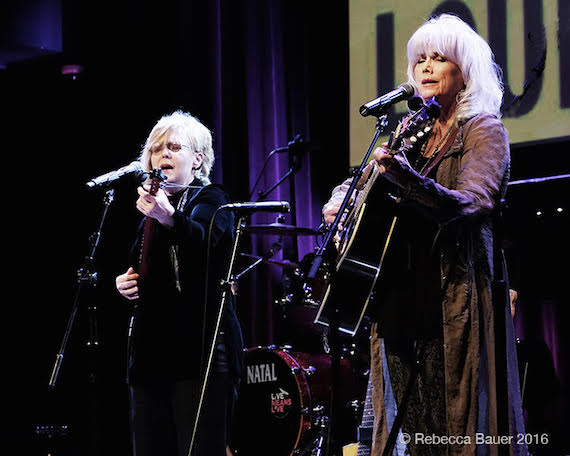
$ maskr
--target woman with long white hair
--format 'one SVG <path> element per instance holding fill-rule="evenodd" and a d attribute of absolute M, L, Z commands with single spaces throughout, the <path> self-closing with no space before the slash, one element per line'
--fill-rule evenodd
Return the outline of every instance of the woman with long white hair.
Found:
<path fill-rule="evenodd" d="M 388 150 L 387 145 L 378 148 L 357 188 L 365 187 L 374 171 L 389 187 L 396 200 L 397 223 L 375 290 L 375 299 L 370 310 L 373 323 L 371 330 L 371 376 L 375 416 L 372 455 L 379 456 L 383 453 L 396 416 L 403 414 L 394 448 L 395 454 L 428 455 L 458 455 L 497 454 L 499 438 L 511 446 L 511 454 L 527 454 L 526 444 L 518 444 L 517 433 L 524 433 L 512 320 L 506 317 L 506 326 L 498 329 L 506 336 L 505 364 L 508 374 L 508 394 L 497 404 L 496 379 L 502 380 L 506 372 L 495 372 L 495 318 L 493 303 L 493 281 L 501 278 L 501 271 L 495 270 L 498 250 L 494 237 L 494 223 L 507 188 L 510 160 L 508 135 L 499 117 L 503 91 L 500 72 L 489 45 L 459 17 L 445 14 L 426 21 L 410 38 L 407 48 L 409 81 L 424 103 L 436 101 L 439 106 L 439 115 L 430 122 L 426 141 L 413 144 L 407 139 L 398 140 L 410 118 L 404 119 L 391 144 L 403 144 L 395 150 Z M 350 179 L 334 190 L 332 198 L 323 208 L 324 221 L 333 222 L 350 183 Z M 508 419 L 508 435 L 500 435 L 497 423 L 503 409 Z M 366 209 L 381 212 L 383 208 L 374 206 Z M 505 299 L 505 314 L 511 316 Z M 401 401 L 408 395 L 407 406 Z"/>

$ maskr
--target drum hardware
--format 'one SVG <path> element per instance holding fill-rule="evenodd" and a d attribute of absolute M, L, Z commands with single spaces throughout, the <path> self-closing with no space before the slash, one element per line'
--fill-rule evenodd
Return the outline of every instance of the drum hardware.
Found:
<path fill-rule="evenodd" d="M 279 222 L 275 222 L 271 224 L 250 225 L 246 228 L 248 232 L 254 234 L 271 235 L 282 236 L 287 235 L 287 236 L 310 235 L 317 235 L 318 231 L 312 228 L 289 225 Z"/>
<path fill-rule="evenodd" d="M 313 366 L 309 366 L 305 368 L 303 367 L 293 367 L 292 370 L 295 373 L 302 371 L 308 376 L 314 375 L 316 372 L 316 368 Z"/>
<path fill-rule="evenodd" d="M 262 256 L 255 256 L 247 254 L 241 253 L 240 252 L 240 256 L 247 256 L 255 258 L 255 260 L 252 264 L 248 266 L 242 271 L 238 273 L 233 276 L 233 281 L 238 282 L 240 278 L 263 262 L 268 262 L 274 256 L 282 249 L 282 245 L 276 241 L 267 252 Z"/>
<path fill-rule="evenodd" d="M 323 449 L 326 439 L 328 433 L 329 423 L 328 417 L 322 416 L 317 419 L 315 424 L 317 431 L 318 437 L 315 439 L 312 451 L 311 452 L 311 456 L 321 456 L 323 453 Z"/>
<path fill-rule="evenodd" d="M 294 295 L 292 293 L 288 293 L 280 298 L 275 300 L 275 304 L 277 304 L 282 306 L 293 303 L 294 299 Z"/>
<path fill-rule="evenodd" d="M 315 374 L 316 370 L 317 369 L 313 366 L 309 366 L 309 367 L 304 369 L 304 370 L 307 375 L 311 375 Z"/>
<path fill-rule="evenodd" d="M 330 380 L 331 360 L 327 354 L 312 354 L 294 351 L 292 346 L 273 346 L 249 348 L 245 352 L 245 377 L 241 387 L 237 403 L 231 447 L 235 455 L 258 456 L 270 454 L 274 456 L 306 456 L 317 454 L 324 449 L 328 430 L 330 401 Z M 343 359 L 342 364 L 343 387 L 339 393 L 344 404 L 355 396 L 353 372 L 349 360 Z M 345 408 L 343 415 L 348 414 L 349 410 Z"/>
<path fill-rule="evenodd" d="M 314 413 L 319 416 L 324 414 L 325 409 L 324 406 L 320 405 L 316 405 L 318 406 L 313 407 L 313 413 Z"/>
<path fill-rule="evenodd" d="M 356 343 L 352 342 L 351 341 L 350 348 L 344 350 L 351 356 L 355 356 L 357 352 L 357 347 Z"/>
<path fill-rule="evenodd" d="M 254 260 L 268 264 L 279 266 L 286 270 L 292 270 L 294 271 L 299 268 L 297 263 L 286 259 L 280 260 L 270 259 L 272 258 L 265 259 L 262 257 L 256 255 L 245 253 L 241 253 L 240 256 L 254 259 Z"/>
<path fill-rule="evenodd" d="M 299 270 L 299 276 L 302 283 L 303 281 L 301 288 L 302 300 L 304 304 L 313 307 L 319 308 L 321 304 L 320 296 L 324 296 L 326 289 L 331 279 L 331 269 L 327 261 L 323 260 L 322 267 L 317 276 L 310 282 L 306 281 L 306 274 L 308 273 L 315 256 L 315 253 L 309 253 L 302 259 Z"/>
<path fill-rule="evenodd" d="M 307 443 L 307 444 L 304 448 L 295 450 L 293 453 L 296 456 L 302 456 L 307 455 L 310 450 L 310 456 L 319 456 L 323 454 L 323 448 L 326 442 L 326 438 L 328 429 L 328 424 L 329 420 L 328 417 L 323 415 L 316 418 L 314 423 L 314 427 L 316 434 L 315 439 Z"/>

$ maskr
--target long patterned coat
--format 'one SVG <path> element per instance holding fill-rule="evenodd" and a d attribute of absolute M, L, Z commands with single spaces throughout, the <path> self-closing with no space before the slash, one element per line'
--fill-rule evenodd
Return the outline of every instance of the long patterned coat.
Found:
<path fill-rule="evenodd" d="M 500 201 L 506 193 L 510 160 L 508 136 L 501 121 L 490 114 L 479 114 L 461 125 L 454 142 L 439 165 L 434 179 L 422 177 L 411 180 L 404 192 L 403 206 L 429 215 L 437 221 L 442 293 L 442 314 L 446 428 L 448 436 L 462 436 L 461 443 L 445 445 L 446 454 L 453 455 L 497 454 L 497 445 L 476 445 L 485 437 L 487 442 L 497 435 L 497 421 L 494 318 L 492 295 L 493 267 L 493 217 Z M 373 325 L 371 337 L 371 369 L 375 423 L 372 456 L 381 456 L 388 434 L 387 413 L 392 414 L 387 405 L 385 392 L 392 389 L 386 382 L 382 357 L 382 342 Z M 507 347 L 505 355 L 507 364 L 509 424 L 513 444 L 517 442 L 517 435 L 524 432 L 514 333 L 508 300 L 505 304 Z M 331 201 L 342 199 L 351 181 L 347 181 L 333 190 Z M 524 456 L 528 453 L 526 445 L 511 445 L 511 454 Z"/>

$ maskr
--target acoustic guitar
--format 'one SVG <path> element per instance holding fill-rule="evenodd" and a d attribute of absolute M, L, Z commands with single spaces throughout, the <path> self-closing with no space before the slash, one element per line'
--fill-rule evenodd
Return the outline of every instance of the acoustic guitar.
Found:
<path fill-rule="evenodd" d="M 360 189 L 356 190 L 348 207 L 342 230 L 336 234 L 336 257 L 332 264 L 324 262 L 317 279 L 323 283 L 319 288 L 324 295 L 316 297 L 315 286 L 310 301 L 320 305 L 314 322 L 328 326 L 334 312 L 340 331 L 353 335 L 357 332 L 369 304 L 372 299 L 376 283 L 381 273 L 385 257 L 396 227 L 399 198 L 395 186 L 386 179 L 377 179 L 381 174 L 376 166 L 369 165 L 361 178 L 364 182 Z M 389 142 L 387 150 L 393 155 L 401 153 L 406 154 L 421 147 L 427 138 L 434 118 L 439 117 L 439 106 L 433 98 L 404 120 L 397 129 L 396 139 Z M 367 210 L 372 206 L 375 210 Z"/>

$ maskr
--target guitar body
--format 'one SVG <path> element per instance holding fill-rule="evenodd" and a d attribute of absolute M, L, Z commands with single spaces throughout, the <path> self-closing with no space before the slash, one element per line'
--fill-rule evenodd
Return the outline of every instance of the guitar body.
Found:
<path fill-rule="evenodd" d="M 343 448 L 343 456 L 357 456 L 358 448 L 358 443 L 353 443 L 351 444 L 345 445 Z"/>
<path fill-rule="evenodd" d="M 332 320 L 341 332 L 355 335 L 372 300 L 377 281 L 381 278 L 384 261 L 398 222 L 398 200 L 395 186 L 380 176 L 375 166 L 366 178 L 363 188 L 353 195 L 353 202 L 348 208 L 343 230 L 336 235 L 340 238 L 337 247 L 338 252 L 334 267 L 329 266 L 322 274 L 323 280 L 326 284 L 323 298 L 311 296 L 311 301 L 320 305 L 314 322 L 330 327 Z M 439 106 L 433 98 L 407 119 L 405 125 L 400 125 L 396 140 L 388 146 L 391 154 L 404 153 L 419 148 L 428 137 L 432 119 L 439 116 Z"/>
<path fill-rule="evenodd" d="M 387 246 L 390 241 L 397 223 L 396 213 L 397 203 L 390 191 L 394 188 L 383 179 L 369 185 L 374 185 L 362 204 L 355 208 L 355 212 L 341 237 L 340 246 L 336 268 L 326 290 L 320 307 L 315 319 L 316 323 L 328 326 L 337 308 L 338 327 L 341 331 L 352 335 L 356 333 L 372 299 L 375 286 L 380 277 Z"/>

